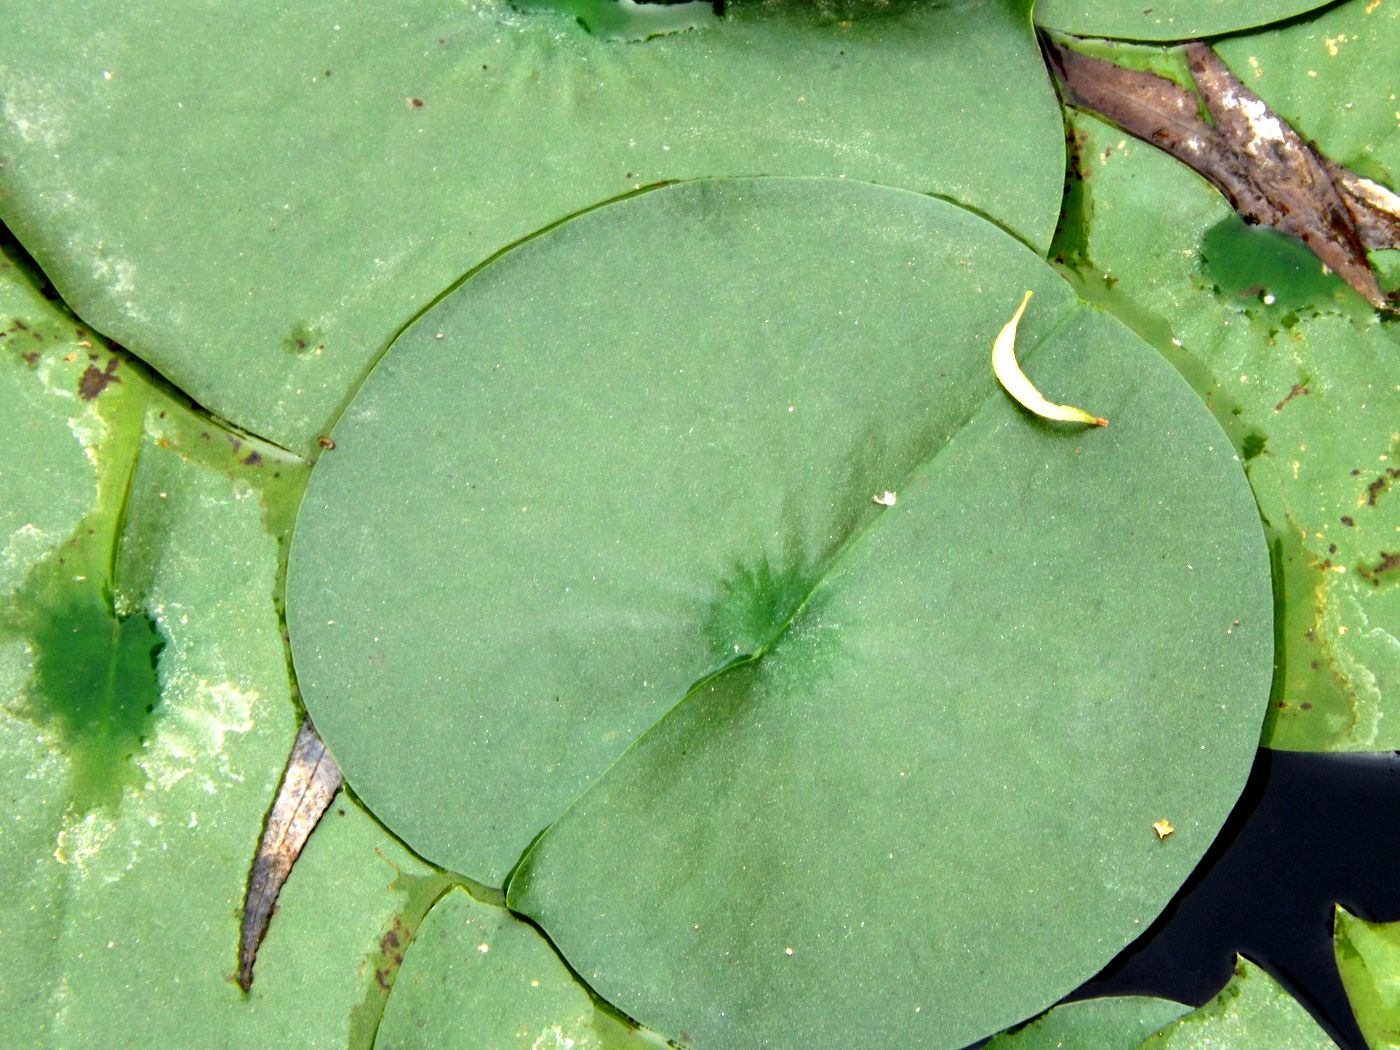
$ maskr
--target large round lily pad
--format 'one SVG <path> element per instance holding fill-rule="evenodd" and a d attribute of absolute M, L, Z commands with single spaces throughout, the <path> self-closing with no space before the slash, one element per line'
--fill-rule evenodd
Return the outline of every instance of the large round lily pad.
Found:
<path fill-rule="evenodd" d="M 1271 677 L 1271 593 L 1260 523 L 1233 448 L 1187 385 L 1129 330 L 1079 300 L 1042 260 L 992 224 L 938 199 L 830 179 L 758 179 L 683 183 L 598 209 L 515 248 L 466 282 L 401 336 L 356 397 L 313 474 L 292 551 L 287 606 L 297 673 L 311 714 L 358 795 L 421 854 L 491 885 L 510 879 L 509 902 L 536 919 L 594 989 L 649 1027 L 710 1046 L 830 1045 L 839 1033 L 866 1045 L 959 1045 L 1035 1013 L 1092 973 L 1158 913 L 1210 843 L 1240 791 L 1254 751 Z M 1021 328 L 1021 361 L 1047 394 L 1108 416 L 1107 430 L 1050 423 L 1028 415 L 997 387 L 988 361 L 991 342 L 1027 287 L 1037 293 Z M 1151 825 L 1166 817 L 1177 831 L 1160 842 Z"/>

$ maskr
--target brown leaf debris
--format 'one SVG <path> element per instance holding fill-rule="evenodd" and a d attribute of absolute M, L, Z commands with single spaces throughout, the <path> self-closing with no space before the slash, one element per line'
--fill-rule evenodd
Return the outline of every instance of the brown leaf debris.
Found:
<path fill-rule="evenodd" d="M 268 816 L 249 876 L 240 935 L 238 982 L 245 992 L 250 988 L 257 951 L 269 924 L 277 898 L 307 840 L 342 785 L 342 774 L 307 719 L 302 725 L 293 745 L 274 804 Z"/>
<path fill-rule="evenodd" d="M 1186 44 L 1185 55 L 1193 81 L 1210 119 L 1202 117 L 1197 96 L 1170 80 L 1153 73 L 1130 70 L 1081 54 L 1058 42 L 1046 40 L 1047 54 L 1068 102 L 1106 118 L 1126 132 L 1170 154 L 1215 185 L 1247 223 L 1267 225 L 1300 241 L 1376 308 L 1391 309 L 1366 258 L 1366 250 L 1400 246 L 1400 195 L 1327 159 L 1235 77 L 1214 52 L 1202 43 Z"/>

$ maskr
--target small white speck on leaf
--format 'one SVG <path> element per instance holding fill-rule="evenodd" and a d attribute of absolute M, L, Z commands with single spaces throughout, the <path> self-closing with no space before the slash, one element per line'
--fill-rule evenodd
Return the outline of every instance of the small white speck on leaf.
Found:
<path fill-rule="evenodd" d="M 879 505 L 888 507 L 896 505 L 897 497 L 895 491 L 886 490 L 873 496 L 873 502 Z"/>

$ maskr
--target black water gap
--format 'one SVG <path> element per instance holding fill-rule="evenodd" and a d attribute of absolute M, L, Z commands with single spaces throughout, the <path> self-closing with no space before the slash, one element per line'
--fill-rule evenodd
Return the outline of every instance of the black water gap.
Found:
<path fill-rule="evenodd" d="M 1336 968 L 1331 935 L 1334 904 L 1366 920 L 1388 922 L 1400 919 L 1400 752 L 1365 755 L 1324 755 L 1260 750 L 1242 798 L 1209 852 L 1155 924 L 1068 999 L 1116 995 L 1151 995 L 1199 1005 L 1213 998 L 1231 975 L 1236 952 L 1245 955 L 1279 980 L 1320 1022 L 1344 1050 L 1364 1050 L 1365 1043 L 1353 1017 Z"/>

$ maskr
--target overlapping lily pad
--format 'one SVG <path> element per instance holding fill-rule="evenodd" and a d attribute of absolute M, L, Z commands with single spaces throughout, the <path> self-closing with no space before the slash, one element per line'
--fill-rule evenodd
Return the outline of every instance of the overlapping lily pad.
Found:
<path fill-rule="evenodd" d="M 987 1043 L 988 1050 L 1136 1050 L 1143 1040 L 1190 1011 L 1191 1007 L 1170 1000 L 1140 996 L 1124 996 L 1076 1001 L 1060 1005 L 1015 1031 L 998 1035 Z"/>
<path fill-rule="evenodd" d="M 577 1048 L 581 1050 L 638 1050 L 666 1046 L 665 1041 L 650 1033 L 639 1032 L 597 1006 L 537 931 L 500 908 L 477 902 L 465 890 L 453 889 L 437 902 L 419 929 L 405 959 L 376 1036 L 375 1050 L 490 1050 L 507 1046 Z"/>
<path fill-rule="evenodd" d="M 1225 1048 L 1248 1050 L 1258 1047 L 1269 1047 L 1275 1050 L 1335 1050 L 1336 1045 L 1301 1004 L 1264 970 L 1239 956 L 1232 979 L 1214 1000 L 1163 1029 L 1142 1044 L 1143 1050 L 1221 1050 Z"/>
<path fill-rule="evenodd" d="M 958 1045 L 1041 1010 L 1094 971 L 1156 915 L 1214 837 L 1246 776 L 1267 694 L 1272 630 L 1267 565 L 1256 511 L 1230 444 L 1173 369 L 1117 323 L 1081 303 L 1037 256 L 985 220 L 928 197 L 833 180 L 714 180 L 666 188 L 593 211 L 515 249 L 473 277 L 399 338 L 337 427 L 300 512 L 289 580 L 288 613 L 299 680 L 317 725 L 358 794 L 419 852 L 483 882 L 498 885 L 546 827 L 509 886 L 511 904 L 537 919 L 594 990 L 651 1028 L 711 1045 L 802 1045 L 857 1030 L 864 1041 Z M 1093 432 L 1030 418 L 994 384 L 990 343 L 1026 287 L 1037 295 L 1022 328 L 1022 362 L 1041 386 L 1112 420 Z M 1159 843 L 1151 823 L 1166 816 L 1178 832 Z"/>
<path fill-rule="evenodd" d="M 155 9 L 120 5 L 104 12 L 98 33 L 87 10 L 17 8 L 0 72 L 0 214 L 43 265 L 68 302 L 85 320 L 140 355 L 212 411 L 290 448 L 310 450 L 396 330 L 462 274 L 505 246 L 584 207 L 660 180 L 724 174 L 840 175 L 946 195 L 989 214 L 1041 249 L 1053 230 L 1064 168 L 1060 119 L 1023 2 L 737 1 L 702 28 L 633 43 L 591 35 L 565 9 L 519 10 L 507 0 L 360 2 L 292 11 L 266 0 L 230 9 L 205 0 Z"/>
<path fill-rule="evenodd" d="M 1395 710 L 1400 654 L 1393 630 L 1400 617 L 1393 483 L 1400 451 L 1395 432 L 1400 406 L 1395 360 L 1400 342 L 1394 327 L 1292 241 L 1246 227 L 1212 188 L 1173 160 L 1088 116 L 1072 118 L 1083 179 L 1079 221 L 1063 228 L 1060 249 L 1085 278 L 1084 290 L 1100 298 L 1174 361 L 1209 404 L 1239 449 L 1269 529 L 1281 606 L 1279 668 L 1275 704 L 1263 738 L 1269 746 L 1303 750 L 1386 750 L 1400 745 L 1400 715 Z M 1390 135 L 1372 155 L 1400 159 L 1400 135 Z"/>
<path fill-rule="evenodd" d="M 0 994 L 8 1042 L 29 1046 L 117 1045 L 154 1038 L 177 1045 L 368 1045 L 398 959 L 381 959 L 385 937 L 404 938 L 448 880 L 412 858 L 352 802 L 329 816 L 286 892 L 251 998 L 232 984 L 240 905 L 250 854 L 296 725 L 274 595 L 291 499 L 306 476 L 304 463 L 221 429 L 146 380 L 143 370 L 44 299 L 21 264 L 0 255 L 0 417 L 7 462 L 0 471 L 3 585 L 0 589 L 0 777 L 8 804 L 0 845 L 8 881 L 0 912 L 8 975 Z"/>

